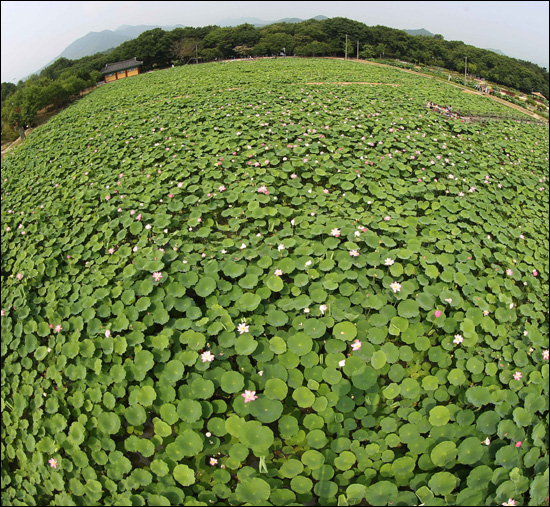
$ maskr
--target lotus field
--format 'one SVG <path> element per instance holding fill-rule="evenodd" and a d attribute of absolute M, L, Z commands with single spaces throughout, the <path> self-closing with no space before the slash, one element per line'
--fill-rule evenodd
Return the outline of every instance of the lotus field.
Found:
<path fill-rule="evenodd" d="M 2 161 L 1 272 L 1 472 L 3 505 L 540 505 L 548 502 L 549 324 L 549 214 L 548 127 L 507 120 L 484 125 L 446 118 L 425 108 L 427 100 L 464 112 L 509 113 L 509 108 L 449 84 L 387 68 L 336 60 L 287 59 L 192 65 L 138 76 L 101 86 L 39 128 Z"/>

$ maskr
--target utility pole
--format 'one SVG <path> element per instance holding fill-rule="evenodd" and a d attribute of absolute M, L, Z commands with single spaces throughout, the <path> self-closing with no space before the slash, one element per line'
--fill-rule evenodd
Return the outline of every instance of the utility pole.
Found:
<path fill-rule="evenodd" d="M 198 64 L 198 45 L 196 45 L 196 64 Z"/>
<path fill-rule="evenodd" d="M 347 60 L 347 56 L 348 40 L 348 36 L 346 33 L 345 53 L 345 60 Z"/>
<path fill-rule="evenodd" d="M 359 41 L 357 41 L 357 59 L 359 59 Z"/>
<path fill-rule="evenodd" d="M 467 68 L 467 57 L 465 57 L 465 70 L 464 85 L 466 88 L 467 84 L 466 80 Z"/>

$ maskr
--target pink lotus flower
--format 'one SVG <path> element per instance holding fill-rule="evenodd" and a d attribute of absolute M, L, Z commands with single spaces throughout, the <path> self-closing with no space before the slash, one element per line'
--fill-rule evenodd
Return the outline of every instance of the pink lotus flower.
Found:
<path fill-rule="evenodd" d="M 453 343 L 458 344 L 462 343 L 463 342 L 463 338 L 462 335 L 458 334 L 456 334 L 454 338 Z"/>
<path fill-rule="evenodd" d="M 522 443 L 522 441 L 518 441 L 517 443 L 516 441 L 515 447 L 517 448 L 521 447 Z"/>
<path fill-rule="evenodd" d="M 274 273 L 275 276 L 281 276 L 283 273 L 284 272 L 280 269 L 276 269 Z"/>
<path fill-rule="evenodd" d="M 535 270 L 533 270 L 532 274 L 534 275 L 532 276 L 536 276 L 534 277 L 538 276 L 538 272 L 535 268 Z"/>
<path fill-rule="evenodd" d="M 336 228 L 335 228 L 331 230 L 331 235 L 336 236 L 334 237 L 339 237 L 341 233 L 340 229 Z"/>
<path fill-rule="evenodd" d="M 210 465 L 214 466 L 215 465 L 218 463 L 218 460 L 214 458 L 210 458 Z"/>
<path fill-rule="evenodd" d="M 389 216 L 385 216 L 384 219 L 384 221 L 390 221 L 391 219 L 391 217 Z"/>
<path fill-rule="evenodd" d="M 356 351 L 360 349 L 362 345 L 362 343 L 360 340 L 356 339 L 351 345 L 352 350 Z"/>
<path fill-rule="evenodd" d="M 401 285 L 401 284 L 397 282 L 392 282 L 394 283 L 390 284 L 390 288 L 392 289 L 394 293 L 396 293 L 400 291 L 402 286 Z"/>
<path fill-rule="evenodd" d="M 325 304 L 321 305 L 320 304 L 319 308 L 322 314 L 324 315 L 324 314 L 327 310 L 328 309 L 327 305 L 323 305 Z"/>
<path fill-rule="evenodd" d="M 349 253 L 350 256 L 354 256 L 355 257 L 359 256 L 359 252 L 356 250 L 351 250 Z"/>
<path fill-rule="evenodd" d="M 542 356 L 544 360 L 549 360 L 550 356 L 550 350 L 547 349 L 542 351 Z"/>
<path fill-rule="evenodd" d="M 48 462 L 52 468 L 56 469 L 58 465 L 57 459 L 51 458 Z"/>
<path fill-rule="evenodd" d="M 390 266 L 394 264 L 395 261 L 390 258 L 386 258 L 385 260 L 385 264 L 386 266 Z"/>
<path fill-rule="evenodd" d="M 23 276 L 23 274 L 22 273 L 18 273 L 17 272 L 16 277 L 18 280 L 22 280 Z"/>
<path fill-rule="evenodd" d="M 508 501 L 501 504 L 504 506 L 516 506 L 516 504 L 515 500 L 511 499 L 508 499 Z"/>
<path fill-rule="evenodd" d="M 240 395 L 244 397 L 244 403 L 247 403 L 255 400 L 259 397 L 256 396 L 256 392 L 254 391 L 244 390 L 246 391 L 242 394 Z"/>
<path fill-rule="evenodd" d="M 512 276 L 513 274 L 513 270 L 509 269 L 508 270 L 507 268 L 506 273 L 508 276 Z"/>
<path fill-rule="evenodd" d="M 434 314 L 436 318 L 439 318 L 442 314 L 442 312 L 438 310 L 436 310 Z"/>
<path fill-rule="evenodd" d="M 516 371 L 513 376 L 514 379 L 518 381 L 521 380 L 522 377 L 522 373 L 518 371 Z"/>
<path fill-rule="evenodd" d="M 108 195 L 106 195 L 105 198 L 106 201 L 110 200 L 110 196 Z"/>
<path fill-rule="evenodd" d="M 298 176 L 294 173 L 290 175 L 291 180 L 292 179 L 296 179 L 297 177 Z"/>
<path fill-rule="evenodd" d="M 224 185 L 220 185 L 218 188 L 219 191 L 222 192 L 226 190 L 226 187 Z"/>
<path fill-rule="evenodd" d="M 61 326 L 61 325 L 57 325 L 54 330 L 57 334 L 58 333 L 63 329 Z"/>
<path fill-rule="evenodd" d="M 153 279 L 158 282 L 162 277 L 162 273 L 160 272 L 154 272 L 152 275 Z"/>
<path fill-rule="evenodd" d="M 201 359 L 203 363 L 208 362 L 212 362 L 215 358 L 215 357 L 210 351 L 206 351 L 201 354 Z"/>
<path fill-rule="evenodd" d="M 238 325 L 237 330 L 240 334 L 247 333 L 249 330 L 249 326 L 247 325 L 243 322 Z"/>
<path fill-rule="evenodd" d="M 109 338 L 111 336 L 111 332 L 108 328 L 105 332 L 105 337 Z"/>

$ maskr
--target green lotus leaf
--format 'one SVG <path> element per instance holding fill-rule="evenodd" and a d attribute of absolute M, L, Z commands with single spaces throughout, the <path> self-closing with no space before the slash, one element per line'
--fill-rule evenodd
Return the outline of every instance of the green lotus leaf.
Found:
<path fill-rule="evenodd" d="M 431 478 L 428 483 L 428 485 L 431 490 L 436 495 L 445 496 L 451 493 L 455 488 L 458 483 L 458 479 L 452 474 L 448 472 L 436 472 Z"/>
<path fill-rule="evenodd" d="M 205 298 L 211 294 L 216 288 L 216 281 L 210 277 L 206 276 L 201 278 L 194 288 L 196 293 L 201 297 Z"/>
<path fill-rule="evenodd" d="M 285 341 L 280 337 L 278 336 L 274 336 L 274 337 L 270 339 L 270 344 L 269 346 L 270 350 L 276 354 L 282 354 L 287 351 L 287 346 Z"/>
<path fill-rule="evenodd" d="M 304 408 L 309 407 L 313 404 L 315 400 L 315 396 L 307 387 L 301 386 L 294 390 L 292 394 L 292 398 L 297 402 L 298 406 Z"/>
<path fill-rule="evenodd" d="M 283 404 L 277 400 L 272 400 L 262 397 L 250 404 L 250 414 L 262 423 L 272 423 L 278 420 L 283 411 Z"/>
<path fill-rule="evenodd" d="M 387 505 L 397 496 L 398 491 L 397 487 L 394 483 L 387 481 L 381 481 L 367 487 L 365 498 L 368 503 L 372 505 L 378 505 L 382 506 Z"/>
<path fill-rule="evenodd" d="M 298 356 L 302 356 L 308 353 L 312 350 L 313 346 L 313 340 L 307 334 L 303 333 L 298 333 L 289 337 L 288 342 L 288 346 L 289 350 Z"/>
<path fill-rule="evenodd" d="M 235 490 L 236 496 L 239 501 L 253 505 L 261 505 L 266 503 L 270 496 L 271 492 L 271 487 L 267 482 L 259 478 L 252 478 L 239 482 Z"/>
<path fill-rule="evenodd" d="M 272 400 L 285 400 L 288 390 L 287 383 L 278 378 L 268 379 L 265 385 L 264 391 L 264 395 L 268 398 Z"/>
<path fill-rule="evenodd" d="M 271 275 L 266 278 L 265 283 L 265 284 L 271 291 L 275 292 L 279 292 L 283 289 L 284 285 L 282 278 L 279 276 Z"/>
<path fill-rule="evenodd" d="M 254 338 L 253 336 L 247 333 L 244 333 L 236 339 L 235 344 L 235 351 L 240 355 L 244 355 L 248 356 L 254 352 L 258 346 L 258 342 Z"/>
<path fill-rule="evenodd" d="M 189 399 L 181 399 L 178 404 L 177 409 L 177 413 L 180 419 L 188 423 L 192 423 L 196 421 L 201 417 L 202 413 L 202 406 L 198 401 Z"/>
<path fill-rule="evenodd" d="M 172 427 L 168 424 L 162 420 L 158 418 L 154 418 L 153 421 L 155 432 L 157 435 L 164 438 L 170 436 L 172 433 Z"/>
<path fill-rule="evenodd" d="M 316 449 L 321 449 L 327 444 L 328 440 L 326 436 L 324 430 L 316 429 L 309 432 L 306 436 L 306 440 L 309 446 Z"/>
<path fill-rule="evenodd" d="M 335 338 L 346 341 L 350 341 L 354 339 L 357 335 L 357 328 L 353 323 L 349 322 L 340 322 L 334 326 L 333 330 L 333 334 Z"/>
<path fill-rule="evenodd" d="M 448 377 L 447 377 L 450 384 L 455 385 L 461 385 L 465 383 L 466 381 L 466 377 L 462 370 L 458 369 L 454 369 L 449 372 Z"/>
<path fill-rule="evenodd" d="M 259 295 L 251 293 L 245 293 L 237 300 L 236 305 L 239 310 L 243 312 L 252 311 L 256 309 L 260 303 L 262 298 Z"/>
<path fill-rule="evenodd" d="M 407 478 L 412 477 L 416 465 L 416 461 L 411 457 L 406 456 L 398 458 L 392 463 L 391 467 L 392 471 L 395 475 L 400 477 Z"/>
<path fill-rule="evenodd" d="M 361 502 L 365 496 L 366 488 L 363 484 L 353 484 L 348 486 L 346 490 L 346 494 L 347 500 L 356 504 Z"/>
<path fill-rule="evenodd" d="M 466 397 L 467 401 L 477 407 L 480 407 L 487 404 L 491 402 L 490 394 L 489 390 L 485 387 L 479 386 L 474 386 L 469 388 L 466 392 Z"/>
<path fill-rule="evenodd" d="M 191 468 L 186 465 L 179 464 L 174 468 L 173 473 L 174 479 L 178 482 L 183 486 L 189 486 L 195 483 L 195 474 Z"/>
<path fill-rule="evenodd" d="M 323 464 L 325 460 L 324 456 L 319 452 L 315 450 L 309 450 L 302 453 L 301 460 L 303 464 L 313 470 L 319 469 Z"/>
<path fill-rule="evenodd" d="M 281 435 L 285 438 L 290 438 L 298 433 L 299 427 L 298 422 L 295 417 L 288 415 L 283 415 L 279 420 L 278 424 L 278 428 Z"/>
<path fill-rule="evenodd" d="M 335 466 L 340 470 L 349 470 L 356 463 L 356 459 L 355 454 L 349 451 L 342 451 L 339 455 L 334 462 Z"/>
<path fill-rule="evenodd" d="M 419 315 L 419 305 L 417 301 L 409 299 L 399 302 L 397 309 L 399 316 L 408 319 L 413 318 Z"/>
<path fill-rule="evenodd" d="M 444 441 L 435 446 L 430 453 L 430 457 L 432 461 L 436 466 L 444 468 L 446 467 L 450 468 L 456 463 L 457 449 L 455 443 L 448 441 Z"/>
<path fill-rule="evenodd" d="M 240 373 L 232 371 L 226 371 L 221 377 L 220 385 L 223 391 L 231 394 L 243 390 L 244 386 L 244 378 Z"/>
<path fill-rule="evenodd" d="M 284 478 L 292 478 L 297 476 L 303 471 L 304 467 L 301 461 L 294 459 L 290 459 L 287 461 L 285 461 L 279 470 L 279 475 Z"/>
<path fill-rule="evenodd" d="M 387 359 L 385 353 L 382 349 L 377 351 L 372 354 L 371 359 L 371 363 L 372 367 L 378 370 L 382 369 L 386 364 Z"/>
<path fill-rule="evenodd" d="M 272 326 L 277 327 L 281 327 L 288 323 L 288 317 L 286 313 L 280 310 L 269 310 L 266 314 L 265 318 L 267 323 Z"/>
<path fill-rule="evenodd" d="M 313 482 L 309 478 L 302 476 L 298 476 L 293 478 L 290 482 L 290 488 L 298 494 L 305 494 L 311 492 L 313 486 Z"/>
<path fill-rule="evenodd" d="M 98 428 L 102 431 L 108 434 L 114 434 L 118 433 L 121 424 L 119 416 L 113 412 L 102 412 L 98 417 Z"/>
<path fill-rule="evenodd" d="M 463 440 L 460 444 L 458 448 L 458 462 L 463 464 L 472 465 L 481 460 L 484 455 L 485 451 L 485 446 L 480 444 L 480 440 L 475 437 L 470 437 Z"/>
<path fill-rule="evenodd" d="M 322 498 L 330 498 L 335 496 L 338 491 L 338 487 L 337 484 L 331 481 L 322 480 L 315 484 L 314 489 L 315 494 Z"/>
<path fill-rule="evenodd" d="M 133 426 L 139 426 L 145 423 L 147 416 L 145 411 L 142 406 L 138 405 L 134 405 L 126 408 L 124 414 L 125 417 L 128 423 Z"/>
<path fill-rule="evenodd" d="M 436 406 L 430 410 L 429 415 L 429 421 L 432 426 L 442 426 L 448 423 L 450 417 L 450 413 L 447 407 L 441 406 Z"/>

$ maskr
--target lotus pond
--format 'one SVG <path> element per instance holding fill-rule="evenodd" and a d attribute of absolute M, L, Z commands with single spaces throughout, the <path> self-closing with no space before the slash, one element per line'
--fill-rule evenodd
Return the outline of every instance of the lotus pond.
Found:
<path fill-rule="evenodd" d="M 548 127 L 505 121 L 482 125 L 447 119 L 424 108 L 428 100 L 466 112 L 509 112 L 506 107 L 448 85 L 395 70 L 350 62 L 288 59 L 208 64 L 146 74 L 102 86 L 36 130 L 2 162 L 1 241 L 1 407 L 2 505 L 542 505 L 548 495 L 549 281 Z"/>

